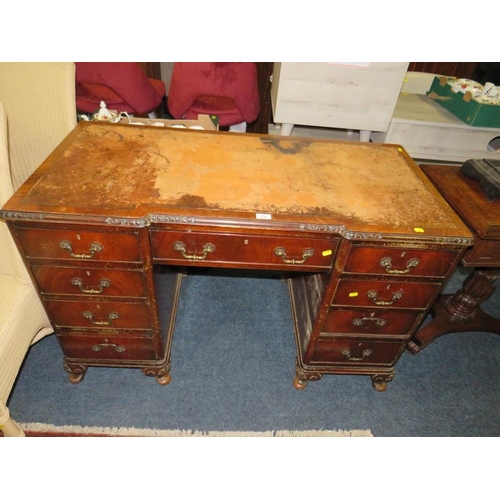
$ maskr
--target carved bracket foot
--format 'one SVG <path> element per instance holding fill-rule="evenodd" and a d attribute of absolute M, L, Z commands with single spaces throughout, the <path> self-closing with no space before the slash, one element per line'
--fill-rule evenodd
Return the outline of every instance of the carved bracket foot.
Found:
<path fill-rule="evenodd" d="M 377 374 L 371 375 L 372 383 L 373 388 L 377 391 L 380 392 L 384 392 L 387 388 L 387 383 L 393 380 L 394 376 L 394 372 L 389 374 Z"/>
<path fill-rule="evenodd" d="M 73 384 L 77 384 L 81 382 L 84 378 L 87 370 L 87 366 L 76 364 L 66 363 L 66 361 L 63 365 L 64 370 L 69 373 L 69 381 Z"/>
<path fill-rule="evenodd" d="M 298 390 L 303 390 L 306 386 L 308 381 L 315 381 L 319 380 L 322 376 L 322 374 L 318 372 L 307 372 L 303 370 L 300 366 L 296 365 L 296 376 L 293 381 L 294 387 Z"/>
<path fill-rule="evenodd" d="M 293 386 L 298 390 L 304 390 L 307 384 L 307 380 L 296 377 L 293 380 Z"/>
<path fill-rule="evenodd" d="M 155 377 L 158 384 L 163 386 L 167 385 L 171 382 L 171 378 L 170 371 L 171 365 L 169 361 L 165 365 L 156 367 L 143 367 L 142 372 L 147 376 Z"/>

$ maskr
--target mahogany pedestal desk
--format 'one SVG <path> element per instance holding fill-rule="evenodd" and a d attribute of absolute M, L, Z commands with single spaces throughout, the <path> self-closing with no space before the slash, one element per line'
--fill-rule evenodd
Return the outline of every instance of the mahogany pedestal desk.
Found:
<path fill-rule="evenodd" d="M 326 374 L 369 374 L 376 390 L 384 390 L 394 374 L 394 367 L 472 239 L 471 233 L 402 148 L 394 146 L 245 134 L 175 130 L 144 126 L 81 122 L 4 206 L 0 216 L 5 219 L 36 285 L 64 353 L 64 366 L 74 384 L 80 382 L 89 366 L 136 367 L 166 386 L 170 381 L 171 349 L 182 274 L 185 266 L 222 267 L 277 271 L 287 273 L 297 349 L 295 387 L 299 389 Z M 163 279 L 162 292 L 160 317 L 158 279 Z M 163 266 L 167 272 L 155 273 L 156 266 Z"/>
<path fill-rule="evenodd" d="M 475 268 L 455 294 L 440 296 L 431 311 L 434 320 L 419 330 L 409 345 L 409 350 L 416 354 L 442 335 L 454 332 L 488 332 L 500 334 L 500 320 L 484 312 L 480 306 L 492 295 L 495 289 L 494 282 L 500 271 L 500 200 L 489 201 L 478 180 L 470 178 L 460 173 L 460 167 L 432 165 L 421 165 L 422 169 L 448 202 L 472 231 L 474 238 L 474 246 L 466 251 L 462 259 L 462 265 Z"/>

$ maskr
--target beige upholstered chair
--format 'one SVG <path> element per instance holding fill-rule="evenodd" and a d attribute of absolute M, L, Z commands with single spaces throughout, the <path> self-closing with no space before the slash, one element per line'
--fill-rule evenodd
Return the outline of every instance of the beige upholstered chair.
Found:
<path fill-rule="evenodd" d="M 20 427 L 13 421 L 6 406 L 7 399 L 29 347 L 36 337 L 39 338 L 53 332 L 51 326 L 5 223 L 1 221 L 0 226 L 0 428 L 5 436 L 20 436 L 24 434 Z M 13 193 L 7 145 L 7 123 L 3 104 L 0 102 L 0 205 L 4 204 Z"/>
<path fill-rule="evenodd" d="M 0 63 L 0 134 L 0 207 L 33 172 L 76 125 L 75 70 L 74 63 Z M 6 404 L 21 365 L 30 345 L 51 333 L 52 329 L 5 223 L 0 220 L 0 428 L 5 436 L 23 436 L 23 431 L 10 416 Z"/>
<path fill-rule="evenodd" d="M 8 130 L 13 186 L 15 191 L 45 159 L 76 125 L 75 66 L 73 62 L 63 63 L 6 63 L 0 62 L 0 102 L 3 102 L 8 120 Z"/>

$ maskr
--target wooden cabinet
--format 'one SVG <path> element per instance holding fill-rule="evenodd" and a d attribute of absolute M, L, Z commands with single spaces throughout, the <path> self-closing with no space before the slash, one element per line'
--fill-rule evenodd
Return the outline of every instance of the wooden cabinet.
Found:
<path fill-rule="evenodd" d="M 319 296 L 312 286 L 303 287 L 303 278 L 289 280 L 295 320 L 298 351 L 297 360 L 297 376 L 294 382 L 296 388 L 303 389 L 308 380 L 317 380 L 325 373 L 366 373 L 371 375 L 375 390 L 384 391 L 387 383 L 393 378 L 395 364 L 436 298 L 446 279 L 455 268 L 462 252 L 457 249 L 425 249 L 408 245 L 395 246 L 383 244 L 378 245 L 354 243 L 344 241 L 329 282 L 324 281 L 322 294 L 326 300 L 324 304 L 325 315 L 317 314 L 314 328 L 310 330 L 311 315 L 303 312 L 298 304 L 304 300 L 304 290 L 309 303 L 313 301 L 312 295 Z"/>
<path fill-rule="evenodd" d="M 48 224 L 33 225 L 29 223 L 17 222 L 11 226 L 11 232 L 23 250 L 25 259 L 65 355 L 64 367 L 70 374 L 70 382 L 77 383 L 82 380 L 89 365 L 138 366 L 148 374 L 156 376 L 159 384 L 168 384 L 170 380 L 167 341 L 160 331 L 154 287 L 152 285 L 153 277 L 147 230 L 131 229 L 120 231 L 98 226 L 69 228 Z M 172 287 L 179 288 L 180 275 L 176 275 Z"/>
<path fill-rule="evenodd" d="M 392 145 L 363 144 L 300 138 L 279 138 L 262 135 L 134 127 L 129 125 L 81 122 L 3 208 L 0 215 L 6 220 L 34 281 L 64 353 L 64 366 L 73 382 L 80 382 L 89 366 L 137 367 L 163 384 L 169 384 L 173 332 L 180 293 L 181 273 L 187 266 L 201 266 L 283 271 L 288 279 L 297 350 L 295 387 L 300 388 L 326 374 L 369 374 L 376 390 L 383 390 L 394 375 L 394 367 L 467 247 L 472 244 L 472 235 L 402 148 Z M 154 266 L 163 266 L 163 274 L 153 273 Z"/>

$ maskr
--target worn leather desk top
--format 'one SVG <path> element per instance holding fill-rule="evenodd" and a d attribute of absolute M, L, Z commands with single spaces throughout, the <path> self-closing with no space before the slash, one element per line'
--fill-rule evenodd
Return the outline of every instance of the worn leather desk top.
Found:
<path fill-rule="evenodd" d="M 306 224 L 341 224 L 353 231 L 380 231 L 387 234 L 415 232 L 429 236 L 433 234 L 470 238 L 470 233 L 403 149 L 398 146 L 219 132 L 204 132 L 82 122 L 3 209 L 8 210 L 52 214 L 127 217 L 145 217 L 151 214 L 166 214 L 231 219 L 279 221 Z"/>

